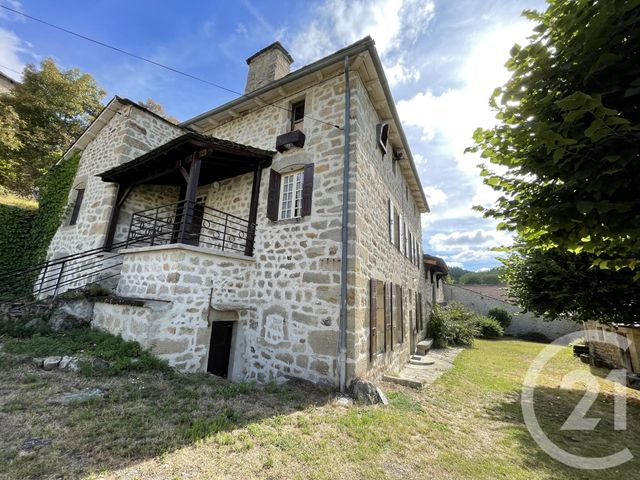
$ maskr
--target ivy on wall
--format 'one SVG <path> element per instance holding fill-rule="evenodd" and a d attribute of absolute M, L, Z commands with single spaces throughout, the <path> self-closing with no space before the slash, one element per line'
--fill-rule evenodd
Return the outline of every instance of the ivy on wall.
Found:
<path fill-rule="evenodd" d="M 64 216 L 68 198 L 79 162 L 79 154 L 74 154 L 59 164 L 50 169 L 46 176 L 39 198 L 39 206 L 37 210 L 6 205 L 0 205 L 0 274 L 29 267 L 42 262 L 46 259 L 46 253 L 49 245 Z M 24 279 L 25 288 L 25 295 L 30 291 L 32 280 Z"/>

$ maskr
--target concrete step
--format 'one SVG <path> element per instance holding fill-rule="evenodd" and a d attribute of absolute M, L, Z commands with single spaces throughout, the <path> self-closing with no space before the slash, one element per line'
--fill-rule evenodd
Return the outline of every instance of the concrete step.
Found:
<path fill-rule="evenodd" d="M 422 366 L 427 366 L 435 364 L 434 360 L 428 359 L 426 355 L 412 355 L 410 358 L 409 363 L 413 365 Z"/>
<path fill-rule="evenodd" d="M 425 382 L 415 379 L 411 379 L 399 376 L 393 375 L 383 375 L 383 381 L 394 383 L 405 386 L 417 389 L 422 389 Z"/>
<path fill-rule="evenodd" d="M 417 354 L 423 356 L 427 354 L 431 347 L 433 343 L 433 339 L 425 339 L 417 344 L 416 347 Z"/>

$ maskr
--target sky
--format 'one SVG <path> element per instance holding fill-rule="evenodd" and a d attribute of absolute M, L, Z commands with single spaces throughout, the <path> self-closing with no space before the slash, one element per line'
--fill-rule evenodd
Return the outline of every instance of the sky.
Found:
<path fill-rule="evenodd" d="M 487 102 L 493 90 L 510 78 L 504 66 L 513 44 L 525 42 L 534 25 L 521 16 L 523 9 L 545 9 L 544 0 L 351 0 L 279 1 L 238 0 L 231 2 L 152 0 L 93 2 L 70 0 L 59 2 L 28 0 L 0 0 L 1 4 L 242 93 L 248 72 L 245 58 L 278 39 L 293 56 L 296 69 L 370 34 L 376 43 L 432 211 L 422 217 L 424 252 L 443 257 L 449 265 L 480 271 L 500 265 L 494 247 L 510 244 L 510 234 L 495 231 L 496 222 L 472 210 L 473 205 L 490 205 L 497 197 L 482 181 L 477 166 L 481 161 L 477 155 L 463 153 L 473 142 L 471 136 L 476 127 L 490 127 L 496 122 Z M 110 96 L 115 94 L 135 100 L 151 98 L 163 105 L 169 114 L 182 121 L 235 98 L 234 94 L 150 65 L 0 9 L 0 71 L 19 80 L 24 64 L 37 63 L 50 56 L 62 68 L 78 68 L 91 74 Z"/>

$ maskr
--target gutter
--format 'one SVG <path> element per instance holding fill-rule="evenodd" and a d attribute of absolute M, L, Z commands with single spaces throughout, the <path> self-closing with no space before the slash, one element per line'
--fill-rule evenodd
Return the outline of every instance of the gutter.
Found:
<path fill-rule="evenodd" d="M 349 75 L 349 55 L 345 55 L 344 60 L 345 99 L 344 122 L 344 152 L 343 175 L 342 204 L 341 251 L 340 316 L 339 345 L 338 354 L 339 372 L 340 392 L 344 394 L 346 390 L 347 335 L 347 314 L 348 272 L 348 253 L 349 187 L 350 161 L 350 121 L 351 97 Z"/>

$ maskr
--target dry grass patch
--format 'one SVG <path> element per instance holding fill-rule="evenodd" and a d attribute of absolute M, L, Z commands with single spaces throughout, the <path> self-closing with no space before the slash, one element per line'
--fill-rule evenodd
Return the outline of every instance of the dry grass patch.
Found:
<path fill-rule="evenodd" d="M 65 477 L 165 479 L 258 478 L 342 479 L 421 478 L 454 479 L 514 479 L 633 478 L 640 464 L 635 460 L 612 471 L 589 472 L 572 470 L 550 459 L 535 444 L 524 427 L 519 406 L 521 382 L 528 365 L 544 345 L 514 340 L 478 341 L 475 348 L 462 351 L 451 370 L 423 392 L 384 384 L 392 405 L 388 407 L 343 407 L 334 402 L 331 393 L 302 385 L 258 387 L 250 384 L 233 385 L 206 375 L 178 375 L 159 371 L 100 379 L 34 370 L 29 364 L 5 355 L 0 361 L 6 363 L 0 372 L 0 449 L 8 478 L 50 478 L 63 473 Z M 612 427 L 611 383 L 602 379 L 603 393 L 589 414 L 604 417 L 594 434 L 563 432 L 550 436 L 573 453 L 604 455 L 624 442 L 638 457 L 640 401 L 639 392 L 629 391 L 629 431 L 616 433 Z M 557 430 L 583 394 L 579 388 L 568 391 L 558 388 L 564 374 L 574 369 L 590 369 L 562 349 L 551 363 L 537 394 L 540 422 L 550 431 Z M 108 394 L 96 403 L 51 407 L 46 398 L 57 392 L 95 386 L 106 389 Z M 22 444 L 29 437 L 52 441 L 25 454 Z"/>

